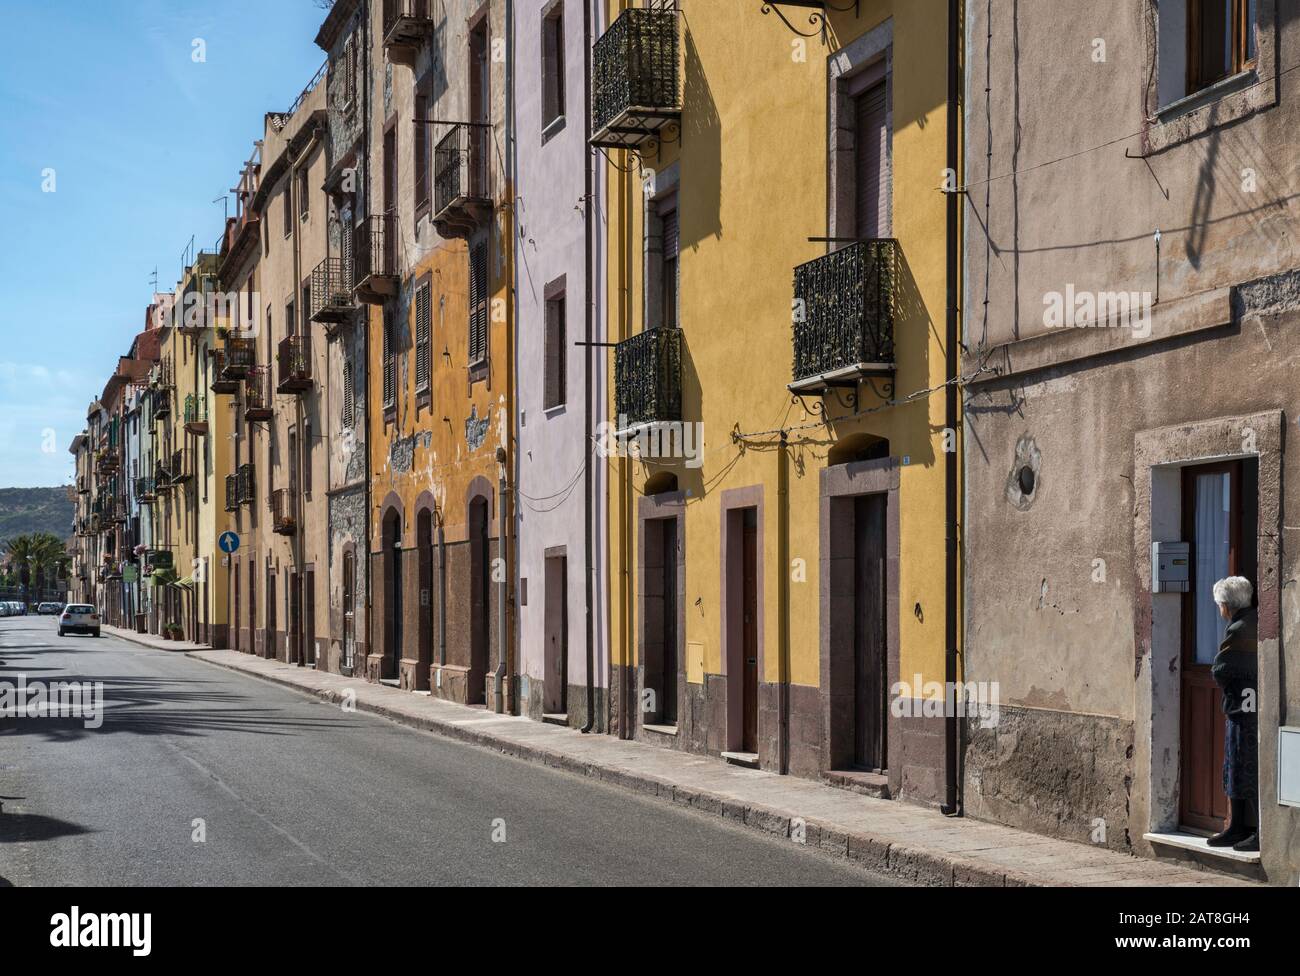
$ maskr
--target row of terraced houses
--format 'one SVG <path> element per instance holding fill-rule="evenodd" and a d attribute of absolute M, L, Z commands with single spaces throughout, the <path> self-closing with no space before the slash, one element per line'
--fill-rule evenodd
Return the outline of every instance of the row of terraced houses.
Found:
<path fill-rule="evenodd" d="M 1300 409 L 1300 366 L 1285 330 L 1300 327 L 1296 132 L 1300 4 L 1291 0 L 1106 0 L 1069 6 L 965 0 L 335 0 L 315 38 L 326 63 L 287 110 L 266 113 L 215 244 L 188 249 L 175 289 L 156 294 L 75 438 L 77 511 L 71 599 L 96 603 L 110 625 L 233 649 L 598 734 L 630 738 L 1147 856 L 1191 857 L 1293 885 L 1300 870 L 1300 653 L 1293 479 L 1300 471 L 1284 430 Z M 1223 822 L 1223 727 L 1208 666 L 1219 640 L 1209 585 L 1232 572 L 1258 584 L 1261 858 L 1214 859 L 1195 839 Z M 1185 543 L 1193 558 L 1165 567 L 1152 543 Z"/>

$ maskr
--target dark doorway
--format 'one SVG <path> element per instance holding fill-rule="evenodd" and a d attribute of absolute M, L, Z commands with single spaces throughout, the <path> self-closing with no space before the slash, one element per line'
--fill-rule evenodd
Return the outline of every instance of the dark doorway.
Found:
<path fill-rule="evenodd" d="M 490 568 L 488 512 L 487 499 L 476 496 L 469 505 L 471 619 L 470 626 L 470 668 L 467 692 L 467 704 L 482 704 L 486 702 L 486 679 L 488 666 L 490 631 Z"/>
<path fill-rule="evenodd" d="M 429 690 L 433 626 L 432 586 L 433 582 L 432 517 L 429 509 L 422 509 L 417 516 L 416 534 L 418 571 L 418 622 L 416 640 L 416 667 L 412 687 L 416 690 Z"/>
<path fill-rule="evenodd" d="M 757 508 L 743 509 L 742 520 L 742 641 L 743 671 L 742 738 L 741 751 L 748 753 L 757 753 L 758 639 L 759 594 L 758 589 L 758 533 Z"/>
<path fill-rule="evenodd" d="M 853 691 L 854 707 L 853 764 L 856 768 L 881 773 L 886 768 L 887 666 L 886 599 L 886 495 L 872 494 L 854 497 L 854 564 Z"/>
<path fill-rule="evenodd" d="M 341 670 L 348 675 L 353 674 L 355 647 L 355 563 L 354 554 L 350 551 L 344 554 L 342 572 L 342 627 Z"/>
<path fill-rule="evenodd" d="M 385 516 L 382 535 L 386 618 L 384 626 L 386 645 L 383 650 L 382 680 L 400 680 L 400 664 L 403 654 L 403 597 L 401 531 L 401 521 L 396 511 L 390 510 Z"/>
<path fill-rule="evenodd" d="M 302 625 L 301 588 L 301 575 L 296 572 L 289 572 L 288 591 L 287 626 L 288 636 L 286 644 L 286 663 L 299 664 L 302 660 Z"/>
<path fill-rule="evenodd" d="M 1221 773 L 1224 759 L 1224 723 L 1220 691 L 1209 670 L 1228 625 L 1219 615 L 1212 593 L 1213 584 L 1226 576 L 1241 575 L 1256 583 L 1257 555 L 1257 463 L 1251 459 L 1184 468 L 1183 473 L 1183 533 L 1191 548 L 1191 584 L 1183 602 L 1180 695 L 1180 823 L 1195 830 L 1219 831 L 1228 814 L 1228 801 L 1223 789 Z"/>
<path fill-rule="evenodd" d="M 269 659 L 278 657 L 276 586 L 276 575 L 268 570 L 267 578 L 266 629 L 264 641 L 263 656 Z"/>
<path fill-rule="evenodd" d="M 564 553 L 546 556 L 545 563 L 544 627 L 545 633 L 544 662 L 544 688 L 543 711 L 552 714 L 567 714 L 567 693 L 568 675 L 567 662 L 568 640 L 568 624 L 567 559 Z"/>
<path fill-rule="evenodd" d="M 644 724 L 676 725 L 678 720 L 679 635 L 678 616 L 678 559 L 677 518 L 646 520 L 644 532 L 645 539 L 643 597 L 644 612 L 643 687 L 645 695 L 640 705 Z"/>
<path fill-rule="evenodd" d="M 304 654 L 302 661 L 305 666 L 315 667 L 317 659 L 315 637 L 315 593 L 314 570 L 309 568 L 304 574 L 304 601 L 305 605 L 304 616 Z"/>
<path fill-rule="evenodd" d="M 241 622 L 240 566 L 237 562 L 233 568 L 233 580 L 232 584 L 233 592 L 234 614 L 233 648 L 241 651 L 245 650 L 242 639 Z"/>

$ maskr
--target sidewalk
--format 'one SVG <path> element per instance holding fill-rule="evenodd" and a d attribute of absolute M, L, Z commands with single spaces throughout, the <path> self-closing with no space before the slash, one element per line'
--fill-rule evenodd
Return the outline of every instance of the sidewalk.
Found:
<path fill-rule="evenodd" d="M 964 818 L 947 818 L 926 808 L 859 795 L 813 781 L 734 766 L 721 760 L 502 715 L 343 676 L 301 668 L 229 650 L 220 650 L 104 627 L 107 633 L 158 649 L 184 651 L 194 659 L 259 677 L 336 703 L 351 695 L 356 708 L 404 724 L 682 805 L 796 842 L 798 838 L 832 856 L 847 858 L 871 870 L 911 883 L 927 885 L 1058 886 L 1236 886 L 1254 883 L 1167 862 L 1139 858 Z"/>
<path fill-rule="evenodd" d="M 161 650 L 183 652 L 198 650 L 209 650 L 208 645 L 182 640 L 178 641 L 165 639 L 159 635 L 147 633 L 140 634 L 133 630 L 105 624 L 101 624 L 101 631 L 105 634 L 124 640 Z"/>

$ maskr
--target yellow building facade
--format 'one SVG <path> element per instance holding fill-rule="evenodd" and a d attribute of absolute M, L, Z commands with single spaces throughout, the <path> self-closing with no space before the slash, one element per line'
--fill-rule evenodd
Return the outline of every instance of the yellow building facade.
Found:
<path fill-rule="evenodd" d="M 592 142 L 608 155 L 607 297 L 610 321 L 610 411 L 619 421 L 599 439 L 611 470 L 610 591 L 614 709 L 620 734 L 880 794 L 943 804 L 952 794 L 953 723 L 943 707 L 946 682 L 957 679 L 955 541 L 957 432 L 949 411 L 949 194 L 941 192 L 950 159 L 947 5 L 939 0 L 863 0 L 856 10 L 822 13 L 805 5 L 742 5 L 680 0 L 675 4 L 610 3 L 608 27 L 593 49 Z"/>

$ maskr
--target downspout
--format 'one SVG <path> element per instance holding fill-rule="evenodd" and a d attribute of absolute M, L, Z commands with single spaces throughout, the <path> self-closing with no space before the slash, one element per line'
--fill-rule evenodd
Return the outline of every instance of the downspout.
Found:
<path fill-rule="evenodd" d="M 507 646 L 506 637 L 507 616 L 506 603 L 508 592 L 508 573 L 502 573 L 498 586 L 498 659 L 494 677 L 494 711 L 499 714 L 505 711 L 502 693 L 505 675 Z M 503 565 L 509 566 L 508 551 L 508 532 L 506 528 L 506 496 L 507 490 L 506 471 L 507 455 L 504 448 L 498 448 L 499 475 L 497 505 L 499 552 Z"/>
<path fill-rule="evenodd" d="M 584 246 L 585 250 L 584 283 L 584 430 L 586 442 L 584 446 L 584 585 L 586 674 L 586 720 L 580 731 L 590 733 L 595 725 L 593 578 L 594 567 L 592 446 L 590 442 L 593 431 L 592 378 L 593 370 L 591 347 L 593 339 L 593 197 L 593 160 L 589 150 L 591 135 L 591 96 L 592 0 L 583 0 L 584 86 L 584 151 L 586 158 L 584 168 Z"/>
<path fill-rule="evenodd" d="M 439 575 L 439 653 L 438 658 L 439 670 L 438 675 L 439 687 L 441 687 L 441 671 L 446 663 L 447 633 L 446 624 L 446 603 L 447 597 L 446 574 L 447 561 L 444 526 L 441 512 L 439 512 L 438 521 Z"/>
<path fill-rule="evenodd" d="M 366 306 L 363 317 L 363 399 L 365 419 L 364 458 L 365 481 L 364 492 L 365 519 L 364 524 L 364 563 L 367 655 L 373 645 L 373 596 L 372 561 L 370 552 L 372 513 L 372 479 L 369 437 L 371 420 L 370 411 L 370 372 L 370 307 Z M 371 93 L 372 86 L 370 40 L 371 18 L 371 6 L 368 0 L 363 5 L 364 70 L 363 145 L 362 161 L 364 172 L 365 215 L 369 217 L 371 189 L 370 185 Z M 355 230 L 357 216 L 355 203 L 353 229 Z M 355 674 L 357 662 L 354 657 L 352 670 Z"/>
<path fill-rule="evenodd" d="M 778 573 L 778 639 L 779 643 L 778 730 L 778 772 L 783 775 L 789 773 L 789 649 L 789 573 L 784 570 Z M 789 455 L 788 432 L 782 428 L 780 435 L 777 512 L 778 522 L 778 567 L 789 567 Z"/>
<path fill-rule="evenodd" d="M 509 282 L 512 314 L 509 319 L 508 332 L 517 329 L 518 317 L 519 234 L 518 223 L 518 158 L 516 140 L 516 97 L 514 67 L 514 41 L 515 37 L 514 0 L 506 0 L 506 95 L 507 125 L 506 142 L 510 236 L 509 262 L 510 266 Z M 512 714 L 521 714 L 526 706 L 522 699 L 520 686 L 524 669 L 520 644 L 521 622 L 520 595 L 522 591 L 522 544 L 518 548 L 511 578 L 514 584 L 515 604 L 514 682 L 512 686 Z M 521 485 L 520 436 L 520 405 L 516 399 L 510 411 L 510 462 L 516 491 Z M 518 340 L 512 338 L 510 361 L 513 381 L 509 384 L 512 396 L 520 370 Z M 520 505 L 512 509 L 510 523 L 511 531 L 518 539 L 520 532 Z"/>
<path fill-rule="evenodd" d="M 958 554 L 957 528 L 958 506 L 958 455 L 955 442 L 952 450 L 945 452 L 945 674 L 946 681 L 945 736 L 945 799 L 942 810 L 947 815 L 957 816 L 962 814 L 958 775 L 959 720 L 955 709 L 958 677 Z M 958 422 L 958 314 L 959 209 L 963 195 L 955 187 L 946 194 L 946 236 L 945 427 L 955 435 Z M 961 0 L 949 0 L 948 19 L 948 65 L 946 119 L 947 123 L 947 167 L 950 174 L 957 174 L 960 160 L 960 79 Z"/>

